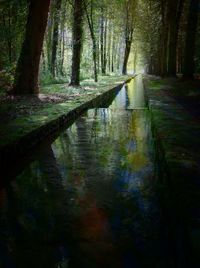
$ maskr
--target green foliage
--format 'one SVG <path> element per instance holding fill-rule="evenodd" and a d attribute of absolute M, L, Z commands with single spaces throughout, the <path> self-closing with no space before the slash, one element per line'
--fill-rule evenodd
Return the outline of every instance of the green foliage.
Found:
<path fill-rule="evenodd" d="M 164 87 L 165 83 L 164 80 L 157 79 L 159 80 L 150 80 L 149 82 L 149 86 L 150 88 L 155 90 L 159 90 Z"/>
<path fill-rule="evenodd" d="M 69 77 L 61 77 L 63 76 L 56 77 L 54 78 L 51 73 L 50 71 L 45 71 L 47 72 L 42 71 L 44 72 L 41 72 L 40 77 L 40 82 L 41 86 L 55 84 L 64 83 L 68 83 L 69 81 Z"/>
<path fill-rule="evenodd" d="M 15 64 L 12 64 L 11 66 L 3 70 L 0 70 L 0 95 L 4 94 L 11 89 L 12 85 L 14 81 L 14 77 L 15 69 L 16 68 Z"/>
<path fill-rule="evenodd" d="M 17 1 L 19 0 L 8 0 L 0 3 L 0 12 L 2 15 L 0 18 L 0 47 L 1 51 L 0 62 L 0 70 L 10 66 L 17 61 L 21 48 L 22 42 L 23 42 L 25 26 L 27 17 L 27 1 L 25 0 Z"/>

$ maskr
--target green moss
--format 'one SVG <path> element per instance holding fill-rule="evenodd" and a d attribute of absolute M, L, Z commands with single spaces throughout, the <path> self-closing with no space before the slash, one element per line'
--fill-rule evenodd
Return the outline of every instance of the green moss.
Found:
<path fill-rule="evenodd" d="M 147 85 L 149 86 L 147 87 L 155 90 L 158 90 L 162 88 L 166 85 L 165 81 L 162 79 L 159 79 L 155 80 L 149 80 Z"/>
<path fill-rule="evenodd" d="M 5 103 L 0 106 L 0 115 L 3 119 L 0 123 L 0 134 L 1 132 L 0 147 L 16 141 L 18 139 L 30 133 L 40 127 L 50 122 L 59 118 L 60 116 L 65 115 L 70 111 L 78 107 L 82 104 L 93 99 L 97 96 L 105 92 L 113 87 L 120 82 L 123 82 L 128 79 L 128 76 L 120 76 L 118 77 L 108 77 L 102 78 L 96 87 L 94 87 L 94 82 L 90 81 L 83 81 L 83 85 L 88 85 L 88 87 L 82 87 L 76 88 L 70 87 L 66 84 L 56 84 L 44 87 L 41 89 L 41 93 L 48 94 L 53 94 L 64 93 L 68 95 L 74 95 L 74 97 L 68 100 L 58 103 L 39 102 L 37 103 L 28 102 L 26 99 L 19 102 L 12 103 L 12 102 Z"/>

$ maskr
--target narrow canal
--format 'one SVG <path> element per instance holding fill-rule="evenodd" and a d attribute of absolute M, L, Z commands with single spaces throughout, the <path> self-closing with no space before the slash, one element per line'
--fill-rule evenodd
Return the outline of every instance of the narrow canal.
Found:
<path fill-rule="evenodd" d="M 1 219 L 0 232 L 0 267 L 34 268 L 47 267 L 92 268 L 109 267 L 140 268 L 158 268 L 171 267 L 167 239 L 163 230 L 162 213 L 157 192 L 157 179 L 155 175 L 154 154 L 154 146 L 151 131 L 149 113 L 145 106 L 144 96 L 141 77 L 139 76 L 122 88 L 108 108 L 90 109 L 60 134 L 52 144 L 46 142 L 38 152 L 31 163 L 25 167 L 21 173 L 0 192 L 0 215 Z"/>

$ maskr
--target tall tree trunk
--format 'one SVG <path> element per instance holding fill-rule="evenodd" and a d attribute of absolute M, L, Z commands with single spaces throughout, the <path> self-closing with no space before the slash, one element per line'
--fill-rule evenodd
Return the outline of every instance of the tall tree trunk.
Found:
<path fill-rule="evenodd" d="M 96 42 L 94 38 L 93 43 L 93 55 L 94 69 L 94 78 L 95 82 L 98 82 L 98 78 L 97 65 L 97 53 Z"/>
<path fill-rule="evenodd" d="M 8 25 L 9 23 L 8 27 L 9 25 L 8 32 L 9 30 L 8 45 L 8 52 L 10 65 L 12 62 L 12 44 L 11 29 L 11 6 L 9 6 L 8 13 Z"/>
<path fill-rule="evenodd" d="M 43 49 L 41 55 L 41 60 L 42 70 L 45 72 L 46 71 L 46 67 L 45 54 Z"/>
<path fill-rule="evenodd" d="M 116 59 L 115 61 L 117 52 L 117 47 L 118 39 L 117 41 L 115 33 L 114 28 L 113 26 L 113 28 L 113 36 L 112 51 L 112 57 L 111 62 L 112 60 L 111 67 L 111 71 L 113 72 L 115 71 Z"/>
<path fill-rule="evenodd" d="M 98 82 L 97 65 L 97 52 L 96 37 L 94 31 L 93 13 L 93 1 L 91 0 L 90 5 L 90 12 L 89 14 L 87 6 L 84 0 L 84 6 L 87 18 L 89 28 L 92 41 L 93 47 L 93 55 L 94 71 L 94 78 L 95 82 Z"/>
<path fill-rule="evenodd" d="M 100 42 L 101 58 L 101 70 L 102 74 L 105 74 L 104 63 L 104 22 L 103 11 L 100 12 L 102 12 L 100 29 Z"/>
<path fill-rule="evenodd" d="M 56 75 L 56 61 L 57 51 L 59 35 L 59 28 L 60 16 L 61 4 L 62 0 L 55 0 L 55 4 L 54 19 L 53 36 L 52 45 L 51 62 L 51 72 L 53 77 L 57 76 Z"/>
<path fill-rule="evenodd" d="M 127 0 L 129 1 L 126 1 L 125 10 L 126 17 L 125 18 L 126 22 L 125 23 L 125 33 L 124 31 L 125 39 L 125 47 L 123 63 L 122 70 L 122 74 L 126 75 L 127 73 L 127 65 L 131 48 L 131 45 L 133 40 L 134 22 L 133 24 L 134 16 L 134 9 L 135 7 L 133 5 L 134 1 L 131 0 Z"/>
<path fill-rule="evenodd" d="M 47 23 L 47 27 L 45 36 L 44 40 L 45 48 L 46 48 L 45 52 L 47 60 L 48 71 L 51 72 L 51 64 L 52 58 L 51 60 L 52 54 L 51 56 L 52 52 L 52 45 L 53 41 L 52 43 L 53 31 L 53 7 L 54 6 L 50 5 L 49 17 L 48 19 L 49 23 Z"/>
<path fill-rule="evenodd" d="M 64 76 L 64 72 L 63 68 L 64 66 L 65 50 L 65 38 L 64 29 L 62 29 L 61 36 L 61 42 L 60 55 L 60 59 L 61 57 L 60 62 L 60 69 L 59 67 L 60 73 L 63 77 Z"/>
<path fill-rule="evenodd" d="M 137 51 L 137 47 L 135 48 L 134 57 L 134 65 L 133 63 L 134 73 L 138 72 L 137 71 L 137 55 L 138 57 Z"/>
<path fill-rule="evenodd" d="M 121 67 L 121 55 L 123 50 L 122 45 L 122 41 L 123 43 L 122 38 L 119 38 L 118 41 L 117 46 L 116 61 L 117 68 L 118 72 L 122 73 L 120 72 L 122 72 Z"/>
<path fill-rule="evenodd" d="M 184 57 L 183 76 L 184 79 L 193 79 L 194 77 L 195 66 L 194 61 L 195 52 L 196 34 L 197 30 L 198 14 L 199 4 L 199 0 L 190 0 L 189 12 L 188 17 L 188 21 L 186 35 L 186 40 Z"/>
<path fill-rule="evenodd" d="M 178 10 L 177 17 L 178 32 L 177 35 L 177 64 L 176 62 L 177 67 L 177 71 L 178 73 L 182 73 L 183 57 L 184 39 L 183 33 L 185 28 L 185 25 L 182 20 L 186 16 L 183 16 L 185 12 L 186 9 L 187 11 L 187 8 L 185 8 L 188 1 L 184 0 L 179 0 Z"/>
<path fill-rule="evenodd" d="M 107 28 L 109 29 L 108 40 L 108 56 L 107 54 L 108 60 L 108 71 L 111 72 L 111 54 L 112 40 L 112 25 L 111 25 Z"/>
<path fill-rule="evenodd" d="M 164 0 L 162 0 L 161 3 L 161 9 L 162 19 L 161 36 L 160 44 L 161 50 L 161 70 L 160 75 L 162 76 L 166 76 L 167 72 L 167 53 L 168 35 L 168 19 L 169 13 L 168 2 Z"/>
<path fill-rule="evenodd" d="M 104 70 L 103 74 L 106 74 L 107 62 L 107 36 L 108 20 L 106 19 L 105 18 L 104 25 L 105 23 L 104 28 L 104 45 L 103 60 L 103 70 Z"/>
<path fill-rule="evenodd" d="M 39 92 L 38 79 L 40 59 L 41 55 L 44 37 L 48 17 L 48 13 L 50 4 L 50 0 L 31 0 L 30 2 L 28 18 L 26 27 L 26 31 L 25 38 L 22 48 L 18 63 L 15 76 L 14 91 L 15 94 L 30 94 Z"/>
<path fill-rule="evenodd" d="M 73 39 L 72 66 L 71 81 L 70 85 L 75 86 L 79 86 L 80 84 L 80 71 L 81 53 L 82 45 L 83 25 L 83 0 L 74 0 L 74 4 L 73 23 Z"/>
<path fill-rule="evenodd" d="M 169 0 L 169 14 L 170 12 L 169 19 L 169 35 L 168 62 L 168 75 L 171 76 L 176 76 L 177 62 L 177 50 L 178 36 L 180 25 L 180 21 L 183 9 L 184 0 Z"/>
<path fill-rule="evenodd" d="M 66 5 L 67 1 L 65 1 L 67 0 L 63 1 L 63 4 L 61 8 L 62 12 L 61 27 L 60 44 L 60 57 L 59 68 L 58 68 L 61 75 L 64 76 L 64 67 L 65 51 L 65 28 L 66 16 L 66 12 L 67 8 Z"/>
<path fill-rule="evenodd" d="M 169 0 L 169 8 L 170 12 L 169 19 L 169 34 L 168 53 L 168 76 L 176 76 L 176 60 L 177 42 L 178 29 L 177 20 L 177 0 Z"/>
<path fill-rule="evenodd" d="M 133 41 L 126 41 L 125 48 L 124 60 L 123 63 L 122 74 L 125 75 L 127 74 L 127 65 L 128 61 L 131 48 L 131 42 Z"/>

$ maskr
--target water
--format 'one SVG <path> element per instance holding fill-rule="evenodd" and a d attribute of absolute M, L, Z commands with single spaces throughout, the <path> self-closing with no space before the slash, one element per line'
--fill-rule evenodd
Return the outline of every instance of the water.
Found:
<path fill-rule="evenodd" d="M 47 141 L 38 151 L 32 162 L 26 166 L 22 172 L 0 192 L 0 210 L 1 214 L 0 237 L 0 267 L 49 267 L 81 267 L 91 268 L 102 267 L 134 267 L 138 268 L 147 267 L 170 267 L 167 243 L 163 234 L 162 219 L 162 213 L 157 197 L 154 161 L 154 152 L 149 115 L 145 105 L 141 78 L 137 77 L 128 84 L 121 90 L 108 108 L 92 109 L 83 114 L 72 126 L 62 132 L 52 144 Z"/>

